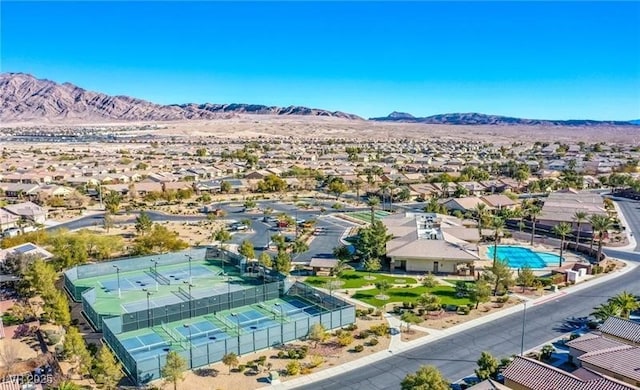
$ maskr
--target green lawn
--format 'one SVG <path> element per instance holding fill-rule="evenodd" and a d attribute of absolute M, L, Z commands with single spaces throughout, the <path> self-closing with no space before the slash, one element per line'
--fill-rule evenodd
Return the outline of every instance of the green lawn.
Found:
<path fill-rule="evenodd" d="M 423 286 L 408 288 L 392 288 L 384 293 L 390 297 L 389 301 L 383 301 L 375 298 L 375 296 L 381 294 L 379 290 L 374 288 L 369 290 L 358 291 L 351 297 L 377 307 L 381 306 L 386 303 L 397 302 L 411 302 L 416 303 L 418 297 L 427 292 L 440 297 L 442 305 L 466 305 L 472 302 L 467 298 L 460 298 L 456 297 L 455 288 L 448 286 L 440 285 L 433 288 L 428 288 Z"/>
<path fill-rule="evenodd" d="M 337 280 L 344 282 L 340 289 L 358 288 L 367 286 L 368 285 L 374 285 L 377 281 L 386 280 L 392 284 L 414 284 L 418 282 L 413 278 L 398 276 L 389 276 L 373 273 L 370 274 L 376 280 L 368 280 L 364 278 L 369 276 L 369 273 L 361 271 L 345 271 L 339 278 L 329 277 L 308 277 L 304 282 L 316 287 L 326 287 L 327 282 Z"/>

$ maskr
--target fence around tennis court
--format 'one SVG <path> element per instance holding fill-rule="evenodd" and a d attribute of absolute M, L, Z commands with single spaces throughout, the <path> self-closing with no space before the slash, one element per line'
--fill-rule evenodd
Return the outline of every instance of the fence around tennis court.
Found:
<path fill-rule="evenodd" d="M 225 354 L 232 352 L 242 355 L 275 346 L 307 336 L 310 328 L 313 324 L 320 323 L 327 329 L 339 328 L 355 322 L 355 307 L 347 302 L 314 289 L 300 282 L 295 282 L 285 295 L 293 298 L 300 297 L 315 303 L 319 306 L 318 313 L 309 312 L 304 318 L 280 318 L 270 326 L 248 331 L 246 327 L 239 332 L 228 330 L 229 337 L 221 337 L 203 344 L 195 345 L 182 341 L 162 350 L 157 354 L 135 358 L 115 335 L 122 333 L 124 328 L 123 317 L 116 317 L 104 319 L 103 333 L 105 339 L 119 358 L 130 377 L 139 385 L 143 384 L 161 377 L 161 369 L 166 363 L 166 355 L 169 349 L 174 350 L 187 362 L 187 368 L 191 369 L 208 365 L 220 361 Z"/>

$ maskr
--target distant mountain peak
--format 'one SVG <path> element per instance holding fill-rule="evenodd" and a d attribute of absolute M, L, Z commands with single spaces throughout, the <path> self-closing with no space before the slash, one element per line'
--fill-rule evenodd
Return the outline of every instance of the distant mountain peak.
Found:
<path fill-rule="evenodd" d="M 363 120 L 358 116 L 342 112 L 298 106 L 281 107 L 252 104 L 214 104 L 210 103 L 198 104 L 193 103 L 183 104 L 162 105 L 139 99 L 121 95 L 113 96 L 86 90 L 69 82 L 59 83 L 44 79 L 39 79 L 27 73 L 1 73 L 0 78 L 0 120 L 6 122 L 39 121 L 59 122 L 76 121 L 88 122 L 97 121 L 161 121 L 214 119 L 225 118 L 242 113 L 250 114 L 291 116 L 295 115 L 332 117 L 356 120 Z"/>
<path fill-rule="evenodd" d="M 369 118 L 369 120 L 376 121 L 413 123 L 435 124 L 456 125 L 525 125 L 548 126 L 573 126 L 577 127 L 588 126 L 635 126 L 639 124 L 634 121 L 607 121 L 585 120 L 551 120 L 527 119 L 496 115 L 490 115 L 479 113 L 453 113 L 441 114 L 424 117 L 415 117 L 409 114 L 394 112 L 385 117 Z"/>

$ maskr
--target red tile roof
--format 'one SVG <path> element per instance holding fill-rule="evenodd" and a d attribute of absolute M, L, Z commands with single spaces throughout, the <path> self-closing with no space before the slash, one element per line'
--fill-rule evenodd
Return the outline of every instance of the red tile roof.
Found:
<path fill-rule="evenodd" d="M 578 359 L 584 363 L 588 363 L 599 368 L 633 379 L 635 381 L 640 382 L 640 347 L 635 347 L 626 345 L 595 351 L 581 355 Z"/>
<path fill-rule="evenodd" d="M 630 390 L 637 389 L 631 386 L 600 375 L 595 374 L 597 379 L 587 380 L 580 379 L 579 377 L 546 364 L 535 360 L 523 357 L 516 357 L 510 365 L 504 370 L 503 374 L 506 379 L 526 388 L 533 390 Z"/>
<path fill-rule="evenodd" d="M 627 340 L 631 342 L 640 344 L 640 323 L 617 317 L 609 317 L 598 329 L 603 333 Z"/>
<path fill-rule="evenodd" d="M 566 346 L 570 347 L 578 351 L 586 353 L 625 345 L 627 345 L 623 343 L 612 339 L 606 338 L 601 335 L 595 334 L 586 334 L 578 338 L 570 341 L 566 343 Z"/>

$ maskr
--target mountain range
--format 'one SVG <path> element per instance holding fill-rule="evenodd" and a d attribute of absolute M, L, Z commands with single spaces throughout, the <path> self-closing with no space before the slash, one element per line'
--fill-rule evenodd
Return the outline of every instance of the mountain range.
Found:
<path fill-rule="evenodd" d="M 24 73 L 0 73 L 0 122 L 27 122 L 32 121 L 56 123 L 122 121 L 122 122 L 193 120 L 230 118 L 239 114 L 290 116 L 298 115 L 303 116 L 332 117 L 353 120 L 363 120 L 363 118 L 350 113 L 298 106 L 279 107 L 254 104 L 229 104 L 197 103 L 162 105 L 127 96 L 113 96 L 97 92 L 89 91 L 67 82 L 61 84 Z M 386 117 L 368 118 L 372 121 L 456 125 L 518 125 L 591 127 L 596 126 L 640 126 L 640 121 L 548 120 L 526 119 L 475 113 L 456 113 L 419 117 L 404 112 L 393 112 Z"/>
<path fill-rule="evenodd" d="M 527 119 L 495 115 L 490 115 L 475 113 L 458 113 L 442 114 L 424 117 L 415 117 L 411 114 L 395 111 L 385 117 L 369 118 L 369 120 L 376 121 L 412 123 L 437 124 L 462 125 L 518 125 L 541 126 L 565 126 L 582 127 L 605 126 L 633 126 L 640 125 L 640 120 L 624 121 L 607 121 L 585 120 L 551 120 Z"/>
<path fill-rule="evenodd" d="M 0 78 L 0 121 L 9 122 L 36 121 L 62 122 L 77 121 L 161 121 L 215 119 L 226 118 L 242 113 L 268 115 L 296 115 L 334 117 L 356 120 L 363 120 L 359 116 L 341 112 L 297 106 L 282 107 L 250 104 L 197 104 L 193 103 L 185 104 L 162 105 L 126 96 L 112 96 L 97 92 L 89 91 L 69 83 L 59 84 L 50 80 L 38 79 L 31 75 L 22 73 L 1 73 Z"/>

